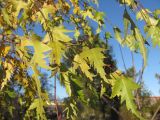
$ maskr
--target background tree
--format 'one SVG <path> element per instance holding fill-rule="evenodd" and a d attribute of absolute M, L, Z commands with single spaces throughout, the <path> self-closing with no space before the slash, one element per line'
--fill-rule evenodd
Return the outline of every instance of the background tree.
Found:
<path fill-rule="evenodd" d="M 111 94 L 111 86 L 108 84 L 104 84 L 103 88 L 102 85 L 102 83 L 100 81 L 100 76 L 96 76 L 91 84 L 87 79 L 87 81 L 81 82 L 82 80 L 82 78 L 76 79 L 76 81 L 73 80 L 72 81 L 76 83 L 74 83 L 72 88 L 75 93 L 74 100 L 78 101 L 77 105 L 78 111 L 79 111 L 76 119 L 109 119 L 109 117 L 114 117 L 115 119 L 117 115 L 118 116 L 112 109 L 116 110 L 115 105 L 119 103 L 119 100 L 113 100 L 109 99 L 109 97 Z M 116 65 L 115 61 L 112 57 L 111 48 L 109 47 L 107 41 L 106 43 L 101 40 L 100 40 L 99 36 L 96 35 L 94 41 L 95 42 L 91 45 L 94 47 L 97 46 L 107 49 L 104 55 L 107 57 L 103 60 L 106 65 L 104 69 L 105 69 L 106 74 L 108 74 L 108 75 L 113 72 L 116 71 Z M 84 47 L 86 41 L 82 41 L 85 37 L 83 39 L 83 36 L 79 36 L 78 43 L 80 38 L 81 45 L 82 44 L 84 44 Z M 87 116 L 83 115 L 88 113 L 85 111 L 92 112 L 92 114 Z M 74 54 L 72 52 L 70 55 L 69 53 L 69 58 L 73 58 Z M 62 79 L 61 84 L 65 86 L 65 81 L 66 80 Z M 72 64 L 65 61 L 64 64 L 68 64 L 66 66 Z M 71 99 L 71 101 L 73 96 L 71 96 L 71 97 L 67 99 L 67 101 Z M 92 68 L 91 70 L 94 72 L 96 71 Z M 98 115 L 94 113 L 99 112 L 99 115 Z M 76 97 L 77 95 L 75 94 L 78 94 L 78 98 Z M 101 96 L 101 95 L 103 95 L 102 99 Z M 78 80 L 80 81 L 78 82 L 77 82 Z M 73 114 L 73 112 L 70 113 Z M 113 114 L 113 115 L 111 114 L 112 112 Z M 63 73 L 62 76 L 63 78 Z M 94 89 L 94 93 L 93 91 Z M 87 106 L 86 104 L 87 102 Z"/>

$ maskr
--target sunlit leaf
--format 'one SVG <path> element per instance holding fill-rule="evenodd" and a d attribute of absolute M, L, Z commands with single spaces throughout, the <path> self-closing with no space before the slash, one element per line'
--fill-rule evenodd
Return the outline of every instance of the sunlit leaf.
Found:
<path fill-rule="evenodd" d="M 112 74 L 113 79 L 114 83 L 113 81 L 112 92 L 111 98 L 112 96 L 112 98 L 116 96 L 120 96 L 121 98 L 121 103 L 124 102 L 126 103 L 127 109 L 132 111 L 132 113 L 134 113 L 138 118 L 143 119 L 140 115 L 138 111 L 137 110 L 136 106 L 134 102 L 134 98 L 133 91 L 137 89 L 139 86 L 135 83 L 133 82 L 131 78 L 123 76 L 124 75 L 117 74 L 120 73 L 116 71 L 116 72 Z"/>

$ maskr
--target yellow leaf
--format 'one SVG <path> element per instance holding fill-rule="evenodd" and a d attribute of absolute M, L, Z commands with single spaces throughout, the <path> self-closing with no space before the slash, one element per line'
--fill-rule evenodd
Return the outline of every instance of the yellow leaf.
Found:
<path fill-rule="evenodd" d="M 120 3 L 129 5 L 133 4 L 131 3 L 134 2 L 134 0 L 119 0 Z"/>
<path fill-rule="evenodd" d="M 14 70 L 14 67 L 12 66 L 13 62 L 11 60 L 10 62 L 12 63 L 7 63 L 5 60 L 4 65 L 3 63 L 5 70 L 6 68 L 5 74 L 5 78 L 4 78 L 2 83 L 1 86 L 1 91 L 3 89 L 5 85 L 7 85 L 8 80 L 9 81 Z"/>
<path fill-rule="evenodd" d="M 40 37 L 36 35 L 33 34 L 30 38 L 24 37 L 20 38 L 22 39 L 21 41 L 21 45 L 22 49 L 26 46 L 33 46 L 34 50 L 34 56 L 32 58 L 31 63 L 35 64 L 43 68 L 47 69 L 51 69 L 52 68 L 48 66 L 46 62 L 45 58 L 47 58 L 47 53 L 45 52 L 49 52 L 51 49 L 49 46 L 40 41 Z"/>
<path fill-rule="evenodd" d="M 69 43 L 71 40 L 71 38 L 67 35 L 64 33 L 73 32 L 71 31 L 66 29 L 62 26 L 58 26 L 60 27 L 55 27 L 51 30 L 52 32 L 53 39 L 52 37 L 51 39 L 48 33 L 47 33 L 43 40 L 43 43 L 48 43 L 48 46 L 52 48 L 51 55 L 50 59 L 52 63 L 54 63 L 58 65 L 60 65 L 61 59 L 63 54 L 66 49 L 67 49 L 65 44 L 69 44 Z"/>
<path fill-rule="evenodd" d="M 89 71 L 90 68 L 87 64 L 85 60 L 78 55 L 76 55 L 74 59 L 75 63 L 74 62 L 74 67 L 72 68 L 76 69 L 80 66 L 81 69 L 84 74 L 91 80 L 93 80 L 93 73 L 92 75 Z"/>
<path fill-rule="evenodd" d="M 10 50 L 12 48 L 10 46 L 6 46 L 4 49 L 4 56 L 6 56 Z"/>
<path fill-rule="evenodd" d="M 13 0 L 14 3 L 16 8 L 15 17 L 18 17 L 19 14 L 21 9 L 26 9 L 27 7 L 27 3 L 23 2 L 25 1 L 19 0 L 17 1 Z"/>

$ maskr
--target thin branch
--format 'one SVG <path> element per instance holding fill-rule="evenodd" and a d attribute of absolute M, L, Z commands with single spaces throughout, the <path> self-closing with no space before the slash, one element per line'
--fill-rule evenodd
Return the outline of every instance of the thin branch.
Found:
<path fill-rule="evenodd" d="M 54 79 L 55 77 L 54 82 L 54 99 L 55 107 L 57 115 L 57 120 L 62 120 L 62 117 L 60 112 L 59 112 L 57 98 L 56 94 L 56 90 L 57 86 L 56 88 L 56 83 L 57 79 L 55 74 L 55 76 Z"/>
<path fill-rule="evenodd" d="M 160 109 L 160 105 L 159 105 L 151 119 L 152 120 L 154 120 L 157 114 Z"/>
<path fill-rule="evenodd" d="M 132 50 L 131 52 L 132 62 L 133 72 L 133 76 L 135 83 L 136 81 L 136 70 L 134 62 L 134 56 Z"/>
<path fill-rule="evenodd" d="M 120 112 L 115 108 L 109 104 L 107 104 L 119 117 L 123 120 L 123 118 Z M 108 103 L 105 97 L 103 95 L 102 98 L 104 101 L 104 102 Z"/>
<path fill-rule="evenodd" d="M 140 72 L 140 76 L 137 82 L 139 85 L 142 81 L 144 70 L 144 61 L 143 59 L 142 68 Z"/>
<path fill-rule="evenodd" d="M 119 43 L 119 47 L 120 51 L 123 64 L 125 71 L 127 71 L 127 70 L 124 58 L 121 46 Z"/>
<path fill-rule="evenodd" d="M 151 23 L 150 19 L 146 16 L 146 14 L 149 15 L 145 8 L 143 6 L 140 2 L 139 0 L 136 0 L 137 3 L 138 1 L 139 7 L 137 7 L 140 12 L 140 14 L 141 14 L 143 18 L 147 25 L 147 20 L 148 20 L 150 24 L 151 24 Z M 144 10 L 145 13 L 144 14 L 142 10 Z"/>
<path fill-rule="evenodd" d="M 46 27 L 47 25 L 47 30 L 46 30 L 49 34 L 49 36 L 51 40 L 52 41 L 53 41 L 53 37 L 52 32 L 48 26 L 48 21 L 45 17 L 44 13 L 41 11 L 40 6 L 39 4 L 35 4 L 35 5 L 41 14 L 43 18 L 45 21 Z M 38 1 L 36 0 L 35 1 L 38 3 Z"/>
<path fill-rule="evenodd" d="M 133 78 L 136 83 L 136 71 L 135 67 L 134 60 L 133 52 L 131 52 L 132 59 L 133 73 Z M 138 107 L 139 110 L 141 108 L 140 104 L 139 93 L 139 89 L 135 91 L 136 100 L 135 100 Z"/>
<path fill-rule="evenodd" d="M 140 101 L 139 98 L 140 100 L 139 96 L 140 92 L 141 92 L 141 88 L 139 88 L 136 92 L 136 102 L 140 111 L 141 108 Z M 140 71 L 140 75 L 138 80 L 137 83 L 137 84 L 141 84 L 142 80 L 143 80 L 144 66 L 144 59 L 142 65 L 142 70 Z"/>

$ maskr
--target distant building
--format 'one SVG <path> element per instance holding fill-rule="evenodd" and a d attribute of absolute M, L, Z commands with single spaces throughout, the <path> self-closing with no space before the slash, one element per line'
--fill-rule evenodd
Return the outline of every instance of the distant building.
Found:
<path fill-rule="evenodd" d="M 160 101 L 160 96 L 150 96 L 149 98 L 151 102 L 151 106 L 152 105 Z"/>

